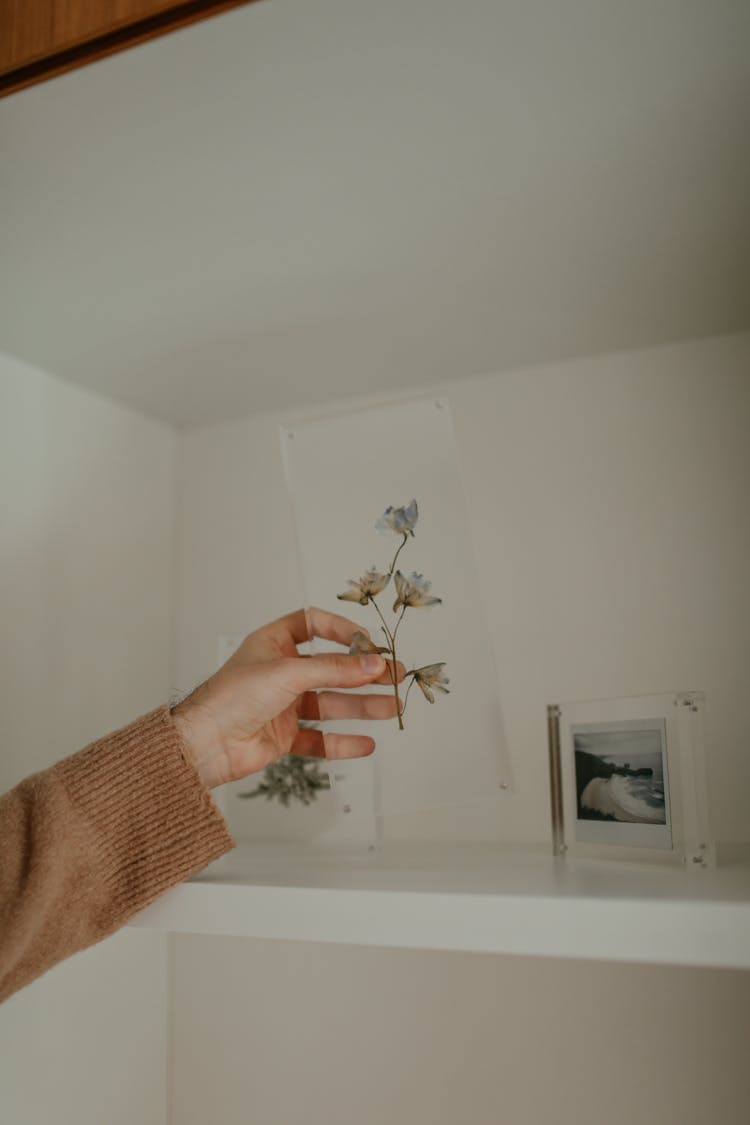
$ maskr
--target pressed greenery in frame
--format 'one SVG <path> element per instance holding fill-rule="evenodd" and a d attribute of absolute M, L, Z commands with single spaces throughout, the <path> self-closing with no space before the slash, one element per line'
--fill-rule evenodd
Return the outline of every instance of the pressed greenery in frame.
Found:
<path fill-rule="evenodd" d="M 277 799 L 285 808 L 293 799 L 307 806 L 316 798 L 318 790 L 330 789 L 330 781 L 327 775 L 319 766 L 316 761 L 299 755 L 288 755 L 264 769 L 262 780 L 255 790 L 239 794 L 242 798 L 251 798 L 264 795 L 268 800 Z"/>
<path fill-rule="evenodd" d="M 397 649 L 396 644 L 399 630 L 408 608 L 424 608 L 441 604 L 442 599 L 431 595 L 431 582 L 415 571 L 407 574 L 395 569 L 398 558 L 410 538 L 414 538 L 418 515 L 418 502 L 414 499 L 404 507 L 388 507 L 375 525 L 378 531 L 401 539 L 387 571 L 379 571 L 374 565 L 358 580 L 348 579 L 348 590 L 336 596 L 341 600 L 356 602 L 364 606 L 371 605 L 377 614 L 386 645 L 376 645 L 364 631 L 355 631 L 349 651 L 353 654 L 376 652 L 384 655 L 395 697 L 397 721 L 400 730 L 404 730 L 403 718 L 412 686 L 416 683 L 429 703 L 435 703 L 435 690 L 448 695 L 449 678 L 444 674 L 445 662 L 437 662 L 409 670 L 405 676 L 409 683 L 402 703 L 399 693 Z M 286 806 L 292 798 L 308 806 L 320 790 L 330 788 L 330 782 L 317 763 L 301 756 L 289 755 L 265 769 L 263 780 L 255 790 L 239 795 L 246 798 L 264 795 L 269 799 L 276 799 Z M 392 577 L 396 591 L 392 612 L 398 616 L 394 624 L 389 625 L 376 599 L 389 585 Z"/>

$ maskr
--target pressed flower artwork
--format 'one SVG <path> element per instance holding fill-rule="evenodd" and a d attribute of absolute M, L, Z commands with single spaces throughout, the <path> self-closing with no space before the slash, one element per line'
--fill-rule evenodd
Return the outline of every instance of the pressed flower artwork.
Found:
<path fill-rule="evenodd" d="M 416 499 L 412 499 L 410 503 L 402 507 L 389 506 L 375 524 L 377 531 L 401 539 L 388 569 L 382 572 L 373 565 L 361 578 L 348 580 L 348 589 L 338 595 L 339 600 L 356 602 L 364 606 L 371 605 L 377 614 L 386 645 L 377 645 L 363 632 L 354 632 L 350 649 L 351 653 L 376 652 L 385 655 L 395 696 L 399 729 L 404 730 L 403 717 L 411 688 L 416 681 L 428 702 L 435 703 L 434 690 L 447 694 L 449 679 L 444 674 L 445 662 L 435 663 L 408 671 L 405 678 L 410 680 L 402 703 L 399 694 L 397 667 L 397 636 L 407 610 L 422 609 L 441 604 L 442 599 L 431 594 L 431 582 L 415 570 L 408 574 L 395 567 L 399 556 L 410 538 L 414 538 L 419 513 Z M 389 625 L 377 598 L 389 585 L 392 577 L 396 596 L 392 606 L 392 613 L 397 615 L 396 620 Z"/>
<path fill-rule="evenodd" d="M 397 646 L 398 634 L 407 611 L 424 610 L 441 604 L 442 599 L 431 594 L 431 582 L 418 572 L 405 573 L 395 567 L 399 556 L 410 538 L 414 538 L 418 517 L 417 501 L 413 500 L 404 507 L 388 507 L 375 525 L 378 532 L 400 539 L 388 569 L 382 570 L 372 565 L 360 578 L 348 580 L 347 589 L 336 596 L 341 600 L 372 607 L 377 615 L 385 644 L 377 644 L 366 632 L 358 630 L 351 636 L 350 654 L 377 653 L 385 657 L 396 701 L 396 710 L 399 729 L 404 730 L 403 717 L 411 689 L 416 682 L 428 703 L 435 703 L 435 692 L 448 694 L 448 677 L 444 674 L 445 662 L 431 663 L 408 671 L 404 679 L 409 681 L 402 701 L 399 695 Z M 292 800 L 308 806 L 314 801 L 319 791 L 330 788 L 329 780 L 318 764 L 300 756 L 289 755 L 265 769 L 263 781 L 252 791 L 238 794 L 248 798 L 263 796 L 287 806 Z M 396 596 L 390 611 L 379 604 L 377 598 L 387 590 L 392 578 Z M 389 612 L 396 616 L 390 625 L 386 616 Z"/>

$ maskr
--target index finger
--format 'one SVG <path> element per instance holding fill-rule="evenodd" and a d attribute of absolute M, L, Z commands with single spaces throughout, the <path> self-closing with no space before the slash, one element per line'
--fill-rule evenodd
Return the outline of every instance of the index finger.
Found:
<path fill-rule="evenodd" d="M 370 633 L 368 628 L 343 616 L 325 611 L 316 607 L 312 607 L 306 610 L 301 609 L 280 619 L 276 624 L 285 627 L 291 635 L 295 644 L 301 644 L 315 637 L 330 640 L 348 647 L 350 646 L 354 632 L 360 631 L 369 637 Z"/>

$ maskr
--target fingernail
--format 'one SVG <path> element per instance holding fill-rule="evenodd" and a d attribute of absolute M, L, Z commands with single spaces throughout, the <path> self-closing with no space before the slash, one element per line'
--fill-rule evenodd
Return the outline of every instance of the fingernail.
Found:
<path fill-rule="evenodd" d="M 383 658 L 378 654 L 363 654 L 360 658 L 361 667 L 365 673 L 370 674 L 383 671 L 385 666 Z"/>

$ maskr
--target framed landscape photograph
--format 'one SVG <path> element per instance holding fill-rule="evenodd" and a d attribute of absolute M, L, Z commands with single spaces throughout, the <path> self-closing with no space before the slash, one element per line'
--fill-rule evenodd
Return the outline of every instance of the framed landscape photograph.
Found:
<path fill-rule="evenodd" d="M 579 841 L 671 849 L 672 842 L 666 727 L 664 719 L 643 719 L 605 723 L 575 724 L 571 726 L 576 788 L 576 809 L 575 836 Z"/>
<path fill-rule="evenodd" d="M 705 701 L 703 693 L 688 692 L 605 700 L 581 701 L 548 705 L 548 724 L 553 850 L 559 856 L 569 853 L 602 858 L 617 858 L 655 862 L 680 862 L 698 868 L 714 864 L 714 850 L 709 831 L 702 717 Z"/>

